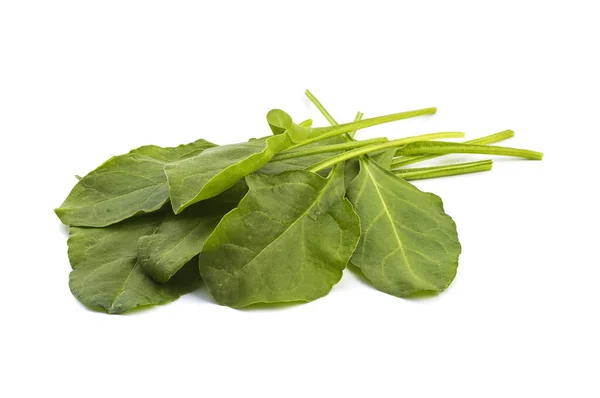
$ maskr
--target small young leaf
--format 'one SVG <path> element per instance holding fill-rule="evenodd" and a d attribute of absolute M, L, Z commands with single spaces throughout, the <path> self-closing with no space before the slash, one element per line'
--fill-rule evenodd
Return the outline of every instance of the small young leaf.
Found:
<path fill-rule="evenodd" d="M 291 116 L 284 111 L 279 109 L 273 109 L 267 113 L 267 120 L 272 132 L 276 135 L 286 132 L 290 138 L 295 143 L 299 143 L 309 138 L 313 135 L 311 127 L 312 119 L 298 124 L 293 123 Z"/>
<path fill-rule="evenodd" d="M 137 243 L 139 238 L 152 233 L 164 216 L 163 211 L 150 214 L 132 218 L 117 224 L 102 228 L 70 227 L 68 240 L 69 258 L 73 269 L 70 274 L 69 285 L 74 296 L 85 305 L 93 308 L 100 309 L 112 314 L 119 313 L 141 306 L 162 304 L 175 300 L 181 295 L 195 289 L 200 283 L 199 274 L 194 260 L 184 267 L 166 284 L 158 284 L 144 272 L 137 258 Z"/>
<path fill-rule="evenodd" d="M 113 224 L 138 214 L 153 212 L 161 208 L 168 200 L 168 191 L 167 182 L 163 169 L 166 164 L 193 156 L 216 145 L 204 140 L 199 140 L 190 144 L 173 147 L 144 146 L 133 150 L 129 153 L 111 158 L 96 169 L 80 179 L 62 205 L 54 211 L 64 224 L 72 226 L 80 226 L 101 227 Z"/>
<path fill-rule="evenodd" d="M 242 307 L 257 303 L 266 303 L 300 301 L 310 301 L 326 295 L 339 280 L 359 238 L 359 221 L 349 202 L 344 197 L 343 169 L 338 166 L 329 178 L 323 178 L 316 174 L 305 171 L 290 171 L 277 175 L 251 174 L 246 179 L 250 190 L 237 208 L 226 215 L 206 242 L 199 257 L 200 271 L 211 293 L 219 303 L 234 307 Z"/>
<path fill-rule="evenodd" d="M 284 111 L 277 109 L 273 109 L 267 113 L 267 121 L 271 129 L 272 133 L 276 135 L 284 133 L 288 129 L 292 126 L 293 122 L 291 116 Z"/>
<path fill-rule="evenodd" d="M 451 283 L 456 273 L 461 248 L 458 238 L 454 221 L 444 212 L 441 199 L 435 195 L 422 192 L 412 185 L 389 172 L 367 157 L 360 157 L 360 172 L 348 189 L 347 196 L 361 220 L 361 238 L 351 260 L 379 290 L 400 297 L 405 297 L 420 291 L 442 291 Z"/>

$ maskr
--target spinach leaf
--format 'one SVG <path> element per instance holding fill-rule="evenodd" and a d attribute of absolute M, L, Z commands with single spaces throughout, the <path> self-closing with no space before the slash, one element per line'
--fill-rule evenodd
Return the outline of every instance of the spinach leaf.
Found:
<path fill-rule="evenodd" d="M 214 298 L 222 304 L 234 307 L 242 307 L 257 303 L 310 301 L 326 295 L 340 279 L 343 271 L 357 243 L 360 232 L 359 221 L 348 200 L 344 198 L 345 191 L 342 167 L 336 167 L 328 179 L 304 170 L 289 171 L 276 175 L 253 174 L 246 177 L 249 191 L 237 208 L 226 215 L 205 243 L 199 258 L 200 272 Z"/>
<path fill-rule="evenodd" d="M 143 236 L 138 240 L 138 254 L 140 263 L 144 270 L 157 282 L 165 283 L 189 261 L 200 252 L 204 243 L 224 215 L 236 206 L 248 190 L 243 179 L 223 193 L 206 201 L 193 205 L 177 216 L 170 211 L 151 235 Z"/>
<path fill-rule="evenodd" d="M 190 144 L 173 147 L 144 146 L 133 150 L 129 153 L 111 158 L 96 169 L 80 179 L 62 205 L 54 211 L 63 223 L 72 226 L 80 226 L 101 227 L 113 224 L 138 214 L 153 212 L 161 208 L 168 200 L 168 191 L 167 182 L 163 169 L 166 164 L 194 156 L 216 145 L 204 140 L 198 140 Z"/>
<path fill-rule="evenodd" d="M 396 151 L 392 148 L 375 154 L 361 156 L 357 159 L 346 160 L 346 170 L 351 174 L 356 173 L 356 161 L 359 167 L 358 176 L 348 185 L 347 194 L 361 220 L 361 238 L 351 260 L 378 289 L 393 295 L 404 297 L 423 290 L 441 291 L 449 285 L 455 276 L 461 249 L 453 220 L 444 213 L 441 199 L 435 195 L 422 192 L 412 185 L 389 172 Z M 338 124 L 318 100 L 307 90 L 306 94 L 332 125 Z"/>
<path fill-rule="evenodd" d="M 178 214 L 189 206 L 202 200 L 213 197 L 225 191 L 247 175 L 257 170 L 266 164 L 277 153 L 287 148 L 293 144 L 286 133 L 257 139 L 242 143 L 220 146 L 208 149 L 197 155 L 184 160 L 166 165 L 164 170 L 167 177 L 169 188 L 169 194 L 173 211 Z"/>
<path fill-rule="evenodd" d="M 165 214 L 161 211 L 146 215 L 132 218 L 111 226 L 103 228 L 71 227 L 69 231 L 68 248 L 69 258 L 73 269 L 70 274 L 69 285 L 74 296 L 86 306 L 103 310 L 111 314 L 120 313 L 141 306 L 162 304 L 175 300 L 181 295 L 195 289 L 201 283 L 196 263 L 192 260 L 165 284 L 158 284 L 143 271 L 137 256 L 137 244 L 140 237 L 151 234 L 162 221 Z"/>
<path fill-rule="evenodd" d="M 420 291 L 442 291 L 451 283 L 456 273 L 461 248 L 458 238 L 454 221 L 444 212 L 441 199 L 434 194 L 422 192 L 412 185 L 386 170 L 368 157 L 360 157 L 360 172 L 347 190 L 347 196 L 361 220 L 361 238 L 351 260 L 379 290 L 400 297 L 405 297 Z"/>

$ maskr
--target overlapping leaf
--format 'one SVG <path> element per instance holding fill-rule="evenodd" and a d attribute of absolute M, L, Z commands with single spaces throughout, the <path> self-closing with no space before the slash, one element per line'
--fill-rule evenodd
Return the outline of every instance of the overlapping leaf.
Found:
<path fill-rule="evenodd" d="M 190 144 L 173 147 L 144 146 L 133 150 L 127 154 L 113 157 L 96 169 L 80 179 L 64 202 L 55 212 L 64 224 L 75 226 L 83 226 L 100 227 L 113 224 L 138 214 L 153 212 L 161 208 L 168 200 L 168 192 L 167 181 L 163 169 L 167 164 L 194 156 L 216 145 L 204 140 L 198 140 Z"/>
<path fill-rule="evenodd" d="M 74 296 L 85 305 L 111 313 L 120 313 L 137 307 L 167 303 L 196 288 L 201 283 L 195 260 L 190 262 L 165 284 L 159 284 L 143 271 L 137 255 L 138 238 L 153 233 L 166 215 L 162 212 L 156 212 L 151 214 L 135 217 L 117 224 L 102 228 L 71 227 L 69 231 L 69 258 L 73 269 L 70 274 L 69 285 Z"/>
<path fill-rule="evenodd" d="M 190 205 L 215 196 L 225 191 L 247 175 L 259 169 L 269 162 L 276 153 L 285 149 L 293 144 L 288 135 L 284 133 L 237 144 L 225 145 L 208 149 L 197 155 L 178 162 L 166 165 L 165 170 L 169 186 L 169 194 L 173 211 L 178 214 Z"/>
<path fill-rule="evenodd" d="M 463 143 L 413 141 L 461 137 L 463 133 L 436 133 L 389 141 L 385 138 L 339 144 L 351 140 L 353 131 L 383 123 L 436 113 L 434 107 L 362 120 L 360 112 L 354 122 L 338 125 L 313 95 L 307 92 L 309 98 L 334 126 L 313 128 L 310 120 L 298 125 L 282 110 L 273 110 L 266 116 L 273 135 L 238 144 L 218 146 L 203 140 L 173 148 L 145 146 L 109 160 L 80 180 L 56 213 L 64 223 L 70 225 L 68 245 L 72 269 L 69 283 L 72 293 L 85 305 L 111 313 L 119 313 L 139 307 L 166 303 L 195 288 L 203 276 L 211 293 L 219 303 L 236 308 L 256 304 L 314 300 L 327 294 L 340 279 L 345 267 L 351 260 L 379 290 L 402 298 L 421 291 L 442 291 L 451 283 L 456 273 L 461 248 L 453 220 L 445 213 L 439 197 L 421 191 L 389 171 L 391 165 L 402 165 L 448 153 L 484 153 L 542 159 L 541 153 L 521 149 L 483 146 L 512 136 L 511 130 Z M 487 170 L 492 164 L 484 162 L 395 171 L 401 176 L 427 178 Z M 173 213 L 165 208 L 170 199 Z M 392 162 L 394 155 L 405 156 Z M 330 144 L 328 148 L 309 149 Z"/>
<path fill-rule="evenodd" d="M 178 215 L 168 212 L 152 234 L 141 237 L 138 241 L 138 253 L 141 266 L 157 282 L 165 283 L 174 275 L 189 261 L 201 251 L 204 243 L 224 215 L 236 206 L 247 191 L 247 187 L 244 181 L 240 181 L 230 189 L 218 196 L 194 205 L 190 207 Z"/>
<path fill-rule="evenodd" d="M 338 167 L 328 179 L 307 171 L 290 171 L 275 175 L 254 174 L 247 177 L 249 191 L 236 209 L 227 214 L 206 242 L 199 258 L 200 272 L 212 294 L 219 303 L 234 307 L 242 307 L 257 303 L 266 303 L 314 300 L 328 293 L 334 284 L 338 282 L 359 238 L 359 221 L 350 204 L 344 196 L 343 168 Z"/>

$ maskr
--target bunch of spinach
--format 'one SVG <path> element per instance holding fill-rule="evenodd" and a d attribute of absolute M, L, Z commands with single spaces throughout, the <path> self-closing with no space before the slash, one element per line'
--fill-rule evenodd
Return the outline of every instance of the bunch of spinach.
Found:
<path fill-rule="evenodd" d="M 542 153 L 488 145 L 514 136 L 510 130 L 462 143 L 441 142 L 432 140 L 463 137 L 461 132 L 444 132 L 392 140 L 385 138 L 358 141 L 353 138 L 356 130 L 393 121 L 436 113 L 435 107 L 365 119 L 360 112 L 354 122 L 339 125 L 309 91 L 307 95 L 332 125 L 313 129 L 311 120 L 295 124 L 287 113 L 274 109 L 266 115 L 272 135 L 237 144 L 219 146 L 204 140 L 174 147 L 144 146 L 110 159 L 80 179 L 55 214 L 69 227 L 68 254 L 72 269 L 68 283 L 74 296 L 88 307 L 116 314 L 141 306 L 163 304 L 197 288 L 202 280 L 218 303 L 238 308 L 258 303 L 310 301 L 326 295 L 339 280 L 348 262 L 356 265 L 378 290 L 403 298 L 421 291 L 441 292 L 453 281 L 461 249 L 454 220 L 445 213 L 440 197 L 417 189 L 407 181 L 490 170 L 491 160 L 421 168 L 399 168 L 450 153 L 472 153 L 513 156 L 541 160 Z"/>

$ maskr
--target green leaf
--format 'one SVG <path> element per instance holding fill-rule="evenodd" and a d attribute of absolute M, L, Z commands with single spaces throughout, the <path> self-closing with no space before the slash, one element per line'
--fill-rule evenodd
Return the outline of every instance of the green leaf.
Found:
<path fill-rule="evenodd" d="M 140 263 L 145 272 L 158 282 L 165 283 L 174 275 L 189 261 L 200 252 L 205 242 L 224 215 L 236 206 L 247 191 L 247 187 L 243 179 L 233 187 L 218 196 L 194 205 L 178 215 L 169 212 L 151 235 L 143 236 L 138 240 L 138 254 Z"/>
<path fill-rule="evenodd" d="M 461 247 L 458 238 L 454 221 L 444 212 L 441 199 L 435 195 L 422 192 L 409 183 L 397 177 L 367 157 L 360 157 L 360 172 L 348 189 L 347 196 L 361 220 L 361 238 L 351 260 L 378 289 L 398 297 L 405 297 L 420 291 L 442 291 L 451 283 L 455 276 Z"/>
<path fill-rule="evenodd" d="M 205 243 L 199 259 L 200 271 L 211 293 L 219 303 L 234 307 L 242 307 L 257 303 L 310 301 L 326 295 L 339 280 L 359 238 L 359 221 L 348 200 L 344 198 L 343 168 L 338 167 L 328 179 L 307 171 L 290 171 L 277 175 L 251 174 L 246 179 L 249 191 L 237 208 L 226 215 Z"/>
<path fill-rule="evenodd" d="M 137 242 L 140 237 L 153 233 L 164 217 L 164 212 L 156 212 L 147 215 L 136 217 L 108 227 L 102 228 L 70 227 L 68 240 L 69 258 L 73 269 L 70 274 L 69 285 L 74 296 L 86 306 L 113 314 L 123 312 L 137 307 L 162 304 L 175 300 L 181 295 L 195 289 L 201 283 L 195 261 L 191 261 L 166 284 L 158 284 L 144 272 L 137 258 Z"/>
<path fill-rule="evenodd" d="M 225 191 L 247 175 L 261 168 L 277 153 L 292 145 L 288 135 L 284 133 L 237 144 L 225 145 L 208 149 L 197 155 L 184 160 L 166 165 L 165 172 L 167 176 L 169 188 L 169 194 L 173 211 L 178 214 L 190 205 L 215 196 Z"/>
<path fill-rule="evenodd" d="M 168 191 L 167 182 L 163 169 L 169 163 L 193 156 L 216 145 L 204 140 L 199 140 L 190 144 L 173 147 L 144 146 L 133 150 L 127 154 L 113 157 L 96 169 L 80 179 L 62 205 L 54 211 L 63 223 L 72 226 L 82 226 L 101 227 L 113 224 L 138 214 L 153 212 L 161 208 L 168 200 Z"/>
<path fill-rule="evenodd" d="M 395 176 L 388 171 L 391 167 L 395 150 L 392 149 L 346 161 L 346 174 L 350 176 L 358 174 L 349 185 L 347 194 L 361 220 L 361 238 L 351 260 L 379 290 L 402 297 L 424 290 L 440 291 L 446 288 L 454 278 L 461 248 L 458 239 L 455 225 L 451 218 L 444 213 L 441 200 L 435 195 L 422 192 L 410 184 Z M 338 124 L 308 89 L 306 94 L 332 125 Z M 437 226 L 431 231 L 426 230 L 432 225 Z M 347 186 L 351 177 L 347 177 Z"/>

